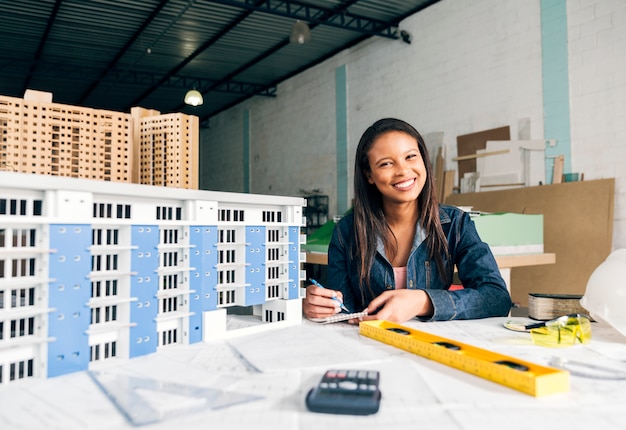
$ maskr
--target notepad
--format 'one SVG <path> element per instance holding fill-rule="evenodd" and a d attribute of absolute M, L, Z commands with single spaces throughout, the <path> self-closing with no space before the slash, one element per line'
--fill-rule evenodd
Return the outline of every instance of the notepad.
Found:
<path fill-rule="evenodd" d="M 349 320 L 355 318 L 360 318 L 368 315 L 367 310 L 362 312 L 350 313 L 339 313 L 328 317 L 322 318 L 308 318 L 310 321 L 319 323 L 324 324 L 339 322 Z"/>

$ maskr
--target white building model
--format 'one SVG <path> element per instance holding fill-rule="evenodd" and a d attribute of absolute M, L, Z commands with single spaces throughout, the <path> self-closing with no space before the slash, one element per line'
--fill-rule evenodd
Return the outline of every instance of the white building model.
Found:
<path fill-rule="evenodd" d="M 152 353 L 173 344 L 190 344 L 217 338 L 231 333 L 301 323 L 300 283 L 306 276 L 300 265 L 305 259 L 301 252 L 304 198 L 203 191 L 0 171 L 0 385 L 28 378 L 46 378 L 99 367 L 114 360 L 127 359 Z M 244 318 L 236 310 L 251 310 Z"/>

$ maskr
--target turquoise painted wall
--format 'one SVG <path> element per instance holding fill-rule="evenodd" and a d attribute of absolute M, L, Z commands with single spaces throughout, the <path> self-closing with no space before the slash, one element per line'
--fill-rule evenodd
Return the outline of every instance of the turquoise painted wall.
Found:
<path fill-rule="evenodd" d="M 347 115 L 347 78 L 346 65 L 337 68 L 335 74 L 336 100 L 336 156 L 337 178 L 337 213 L 342 214 L 346 212 L 350 206 L 348 199 L 348 169 L 347 152 L 348 148 Z"/>
<path fill-rule="evenodd" d="M 556 145 L 546 147 L 546 182 L 551 184 L 555 156 L 564 155 L 564 172 L 571 172 L 571 139 L 570 116 L 569 79 L 568 54 L 567 7 L 566 0 L 541 0 L 542 66 L 544 117 L 544 135 L 546 139 L 556 139 Z"/>

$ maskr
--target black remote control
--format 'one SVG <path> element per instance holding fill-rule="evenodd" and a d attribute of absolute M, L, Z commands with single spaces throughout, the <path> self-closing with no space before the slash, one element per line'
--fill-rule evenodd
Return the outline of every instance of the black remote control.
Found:
<path fill-rule="evenodd" d="M 306 404 L 309 410 L 316 412 L 357 415 L 367 415 L 376 413 L 380 407 L 381 393 L 379 389 L 379 372 L 371 370 L 358 370 L 334 369 L 326 371 L 319 384 L 308 392 L 306 399 Z"/>

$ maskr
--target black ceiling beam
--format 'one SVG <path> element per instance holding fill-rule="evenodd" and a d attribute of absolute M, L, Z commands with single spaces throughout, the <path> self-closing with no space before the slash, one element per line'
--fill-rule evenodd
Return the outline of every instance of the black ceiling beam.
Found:
<path fill-rule="evenodd" d="M 162 79 L 162 80 L 153 85 L 145 91 L 126 108 L 129 109 L 133 106 L 137 106 L 152 93 L 157 90 L 159 86 L 171 77 L 176 75 L 187 65 L 194 59 L 214 44 L 248 17 L 253 12 L 249 11 L 242 14 L 234 20 L 218 34 L 212 38 L 206 41 L 191 54 L 175 67 L 168 72 Z"/>
<path fill-rule="evenodd" d="M 211 2 L 245 9 L 249 11 L 260 12 L 305 21 L 311 24 L 324 25 L 357 32 L 373 36 L 378 36 L 393 39 L 399 39 L 397 32 L 397 23 L 391 23 L 354 14 L 347 11 L 347 7 L 343 7 L 339 10 L 329 9 L 289 0 L 265 0 L 261 1 L 245 0 L 211 0 Z"/>
<path fill-rule="evenodd" d="M 286 46 L 290 44 L 289 37 L 287 37 L 270 49 L 230 73 L 226 78 L 230 79 L 235 76 L 267 58 Z M 200 123 L 202 127 L 208 127 L 210 117 L 220 112 L 228 109 L 240 103 L 250 97 L 251 96 L 239 99 L 221 109 L 220 111 L 207 114 L 200 117 Z M 326 16 L 330 16 L 341 13 L 360 0 L 349 0 L 332 10 L 326 10 Z M 276 87 L 279 83 L 300 72 L 307 69 L 312 64 L 307 64 L 298 71 L 287 76 L 282 77 L 269 85 Z M 368 35 L 364 35 L 358 40 L 361 41 L 370 36 Z M 344 46 L 335 51 L 332 55 L 346 48 Z M 315 28 L 318 24 L 315 23 L 310 25 L 311 29 Z M 181 110 L 185 105 L 181 105 L 174 110 Z M 210 90 L 210 89 L 202 92 L 204 97 Z M 320 19 L 325 18 L 322 15 Z"/>
<path fill-rule="evenodd" d="M 57 0 L 54 5 L 47 23 L 46 27 L 42 36 L 36 53 L 33 61 L 26 77 L 23 88 L 21 94 L 25 93 L 29 86 L 36 68 L 38 62 L 41 58 L 45 45 L 53 25 L 56 19 L 59 10 L 61 6 L 62 0 Z"/>
<path fill-rule="evenodd" d="M 276 86 L 282 82 L 332 57 L 340 52 L 369 38 L 370 34 L 365 34 L 350 43 L 340 47 L 324 56 L 311 63 L 305 65 L 299 69 L 288 74 L 274 81 L 270 85 Z M 229 104 L 224 106 L 218 110 L 204 115 L 200 117 L 200 123 L 202 127 L 209 127 L 209 121 L 211 117 L 231 108 L 239 104 L 250 97 L 236 100 Z M 326 10 L 326 17 L 340 16 L 347 13 L 347 9 L 358 2 L 360 0 L 347 0 L 339 5 L 335 8 Z M 436 3 L 441 0 L 432 0 L 416 8 L 397 19 L 398 23 L 404 19 Z M 243 0 L 239 1 L 231 0 L 211 0 L 214 2 L 239 6 L 243 5 L 244 1 L 250 7 L 262 7 L 252 5 L 251 0 Z M 303 5 L 296 2 L 275 1 L 277 2 L 265 1 L 267 7 L 272 4 L 277 4 L 290 3 L 291 6 L 306 7 L 308 5 Z M 323 22 L 325 18 L 321 17 L 310 25 L 311 29 Z M 284 45 L 280 45 L 265 53 L 263 57 L 268 56 Z M 245 66 L 237 69 L 241 71 L 248 67 L 250 67 L 260 60 L 250 62 Z M 393 39 L 399 39 L 396 35 Z M 254 3 L 265 3 L 263 1 Z"/>
<path fill-rule="evenodd" d="M 234 77 L 273 54 L 290 43 L 288 38 L 284 40 L 255 58 L 231 72 L 220 80 L 208 87 L 196 86 L 196 90 L 200 91 L 203 96 L 205 96 L 216 88 L 227 84 Z M 208 48 L 233 29 L 254 12 L 249 10 L 241 15 L 225 29 L 210 41 L 211 43 L 205 43 L 205 47 L 203 50 Z M 185 104 L 181 104 L 174 108 L 173 111 L 181 111 L 185 106 Z M 276 88 L 274 84 L 269 87 L 274 89 L 272 94 L 276 96 Z M 256 3 L 262 3 L 264 0 L 256 0 Z M 249 98 L 250 97 L 256 94 L 248 94 Z M 247 97 L 238 101 L 239 102 L 246 99 Z"/>
<path fill-rule="evenodd" d="M 237 94 L 251 95 L 258 95 L 272 97 L 276 96 L 276 85 L 264 85 L 233 80 L 219 80 L 178 75 L 165 76 L 149 72 L 136 71 L 111 68 L 100 84 L 111 83 L 125 85 L 153 85 L 158 83 L 163 87 L 187 89 L 192 87 L 201 88 L 206 88 L 210 87 L 212 91 Z M 101 69 L 93 67 L 68 65 L 63 63 L 38 62 L 12 59 L 8 60 L 0 60 L 0 69 L 11 72 L 15 77 L 24 76 L 26 70 L 37 68 L 39 76 L 57 79 L 91 81 L 93 75 L 98 73 Z"/>
<path fill-rule="evenodd" d="M 101 73 L 99 76 L 79 98 L 77 103 L 81 105 L 107 75 L 112 71 L 113 71 L 116 65 L 126 52 L 131 48 L 134 43 L 141 35 L 144 31 L 167 4 L 170 0 L 162 0 L 157 7 L 153 10 L 149 16 L 120 50 L 114 58 Z"/>
<path fill-rule="evenodd" d="M 115 83 L 152 84 L 156 82 L 162 82 L 160 87 L 181 88 L 188 90 L 190 88 L 203 88 L 210 87 L 211 91 L 228 93 L 249 95 L 251 96 L 256 95 L 272 97 L 276 96 L 276 86 L 272 86 L 228 80 L 216 80 L 177 75 L 169 76 L 165 80 L 151 73 L 118 70 L 110 74 L 116 78 Z"/>
<path fill-rule="evenodd" d="M 165 84 L 168 79 L 179 74 L 181 70 L 195 58 L 208 49 L 253 13 L 258 11 L 280 15 L 298 19 L 304 17 L 308 17 L 307 21 L 311 23 L 310 27 L 313 28 L 318 25 L 336 20 L 350 26 L 342 27 L 335 23 L 336 27 L 364 32 L 369 36 L 374 35 L 379 35 L 393 39 L 399 39 L 394 30 L 393 36 L 390 32 L 396 27 L 391 24 L 354 15 L 347 12 L 348 7 L 358 2 L 358 0 L 351 0 L 338 6 L 334 9 L 326 9 L 303 4 L 294 1 L 250 0 L 235 1 L 229 0 L 212 0 L 210 2 L 242 8 L 246 10 L 218 34 L 196 49 L 193 53 L 171 70 L 159 81 L 155 83 L 137 98 L 128 108 L 138 105 L 161 85 Z M 219 87 L 223 87 L 236 76 L 289 44 L 289 38 L 286 39 L 242 66 L 230 73 L 218 82 L 208 87 L 196 87 L 204 96 Z M 374 21 L 379 26 L 383 24 L 389 31 L 380 31 L 372 33 L 371 29 L 374 28 Z M 182 104 L 174 108 L 174 111 L 182 109 L 186 105 Z M 340 16 L 348 16 L 349 20 L 344 20 Z M 247 94 L 251 97 L 256 94 Z M 370 28 L 366 32 L 365 28 Z"/>

